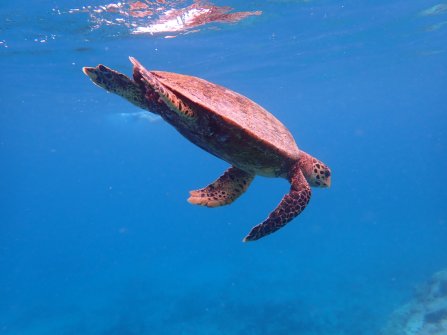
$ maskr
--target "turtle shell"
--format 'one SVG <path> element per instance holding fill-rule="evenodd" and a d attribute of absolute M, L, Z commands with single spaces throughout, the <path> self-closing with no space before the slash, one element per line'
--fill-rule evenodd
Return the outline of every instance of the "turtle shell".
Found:
<path fill-rule="evenodd" d="M 267 146 L 278 151 L 285 157 L 293 159 L 297 159 L 299 155 L 299 150 L 292 135 L 284 125 L 274 116 L 262 107 L 246 97 L 222 86 L 214 84 L 202 79 L 196 77 L 169 72 L 157 71 L 148 71 L 157 78 L 160 83 L 172 91 L 180 94 L 203 108 L 204 111 L 216 114 L 226 122 L 234 127 L 238 127 L 242 129 L 253 138 Z"/>

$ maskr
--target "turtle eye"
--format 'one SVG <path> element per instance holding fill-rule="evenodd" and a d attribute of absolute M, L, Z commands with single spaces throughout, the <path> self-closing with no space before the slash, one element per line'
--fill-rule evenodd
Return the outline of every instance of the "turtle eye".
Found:
<path fill-rule="evenodd" d="M 101 65 L 98 66 L 98 68 L 101 72 L 105 72 L 106 71 L 106 67 L 101 64 Z"/>

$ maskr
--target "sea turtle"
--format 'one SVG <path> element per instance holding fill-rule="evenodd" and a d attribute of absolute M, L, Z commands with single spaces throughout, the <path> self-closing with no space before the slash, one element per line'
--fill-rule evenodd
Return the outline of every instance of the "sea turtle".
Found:
<path fill-rule="evenodd" d="M 256 175 L 287 178 L 291 185 L 290 190 L 266 220 L 254 227 L 244 239 L 244 242 L 256 240 L 276 231 L 285 225 L 304 210 L 311 196 L 310 186 L 329 187 L 331 182 L 331 171 L 325 164 L 298 148 L 293 137 L 286 127 L 271 114 L 253 101 L 231 90 L 196 77 L 174 73 L 158 71 L 148 71 L 134 58 L 130 57 L 133 67 L 133 78 L 128 77 L 101 64 L 95 67 L 84 67 L 83 72 L 97 85 L 126 99 L 137 106 L 159 115 L 178 130 L 187 139 L 201 148 L 231 164 L 230 168 L 219 178 L 204 188 L 191 191 L 188 201 L 193 204 L 214 207 L 230 204 L 246 191 Z"/>

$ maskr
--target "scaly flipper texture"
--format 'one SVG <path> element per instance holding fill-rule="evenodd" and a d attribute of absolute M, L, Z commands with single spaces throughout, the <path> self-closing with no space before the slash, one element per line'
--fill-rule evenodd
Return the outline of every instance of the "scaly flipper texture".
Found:
<path fill-rule="evenodd" d="M 230 167 L 224 174 L 211 184 L 204 188 L 197 190 L 190 191 L 190 197 L 188 200 L 191 204 L 201 205 L 209 207 L 215 207 L 230 204 L 235 200 L 243 193 L 244 193 L 254 178 L 255 176 L 235 167 Z"/>
<path fill-rule="evenodd" d="M 169 108 L 180 116 L 184 117 L 187 119 L 192 120 L 196 118 L 196 114 L 191 108 L 186 105 L 181 97 L 179 97 L 167 87 L 161 83 L 156 74 L 157 73 L 146 70 L 134 57 L 128 57 L 134 66 L 133 73 L 134 80 L 137 82 L 141 82 L 149 84 L 149 86 L 146 86 L 146 99 L 151 100 L 153 99 L 153 93 L 156 92 L 159 96 Z M 143 82 L 141 78 L 144 78 Z"/>
<path fill-rule="evenodd" d="M 277 207 L 269 216 L 265 221 L 253 228 L 243 241 L 246 242 L 253 241 L 261 238 L 276 231 L 284 226 L 303 211 L 310 199 L 311 195 L 311 189 L 299 167 L 295 167 L 290 176 L 289 179 L 291 186 L 289 193 L 285 195 Z"/>

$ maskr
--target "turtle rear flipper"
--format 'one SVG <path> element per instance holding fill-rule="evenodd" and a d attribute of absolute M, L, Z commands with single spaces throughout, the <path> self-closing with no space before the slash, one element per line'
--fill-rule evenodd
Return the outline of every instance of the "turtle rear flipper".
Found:
<path fill-rule="evenodd" d="M 288 194 L 285 195 L 275 210 L 271 212 L 267 219 L 253 228 L 243 240 L 243 242 L 253 241 L 259 239 L 280 229 L 302 212 L 309 202 L 311 195 L 311 189 L 300 168 L 296 167 L 289 176 L 289 180 L 291 184 L 291 188 Z"/>
<path fill-rule="evenodd" d="M 227 170 L 224 174 L 215 181 L 206 187 L 201 189 L 190 191 L 190 197 L 187 201 L 193 204 L 206 206 L 209 207 L 216 207 L 226 205 L 231 203 L 239 197 L 243 193 L 244 193 L 254 178 L 254 175 L 251 174 L 233 166 Z"/>

